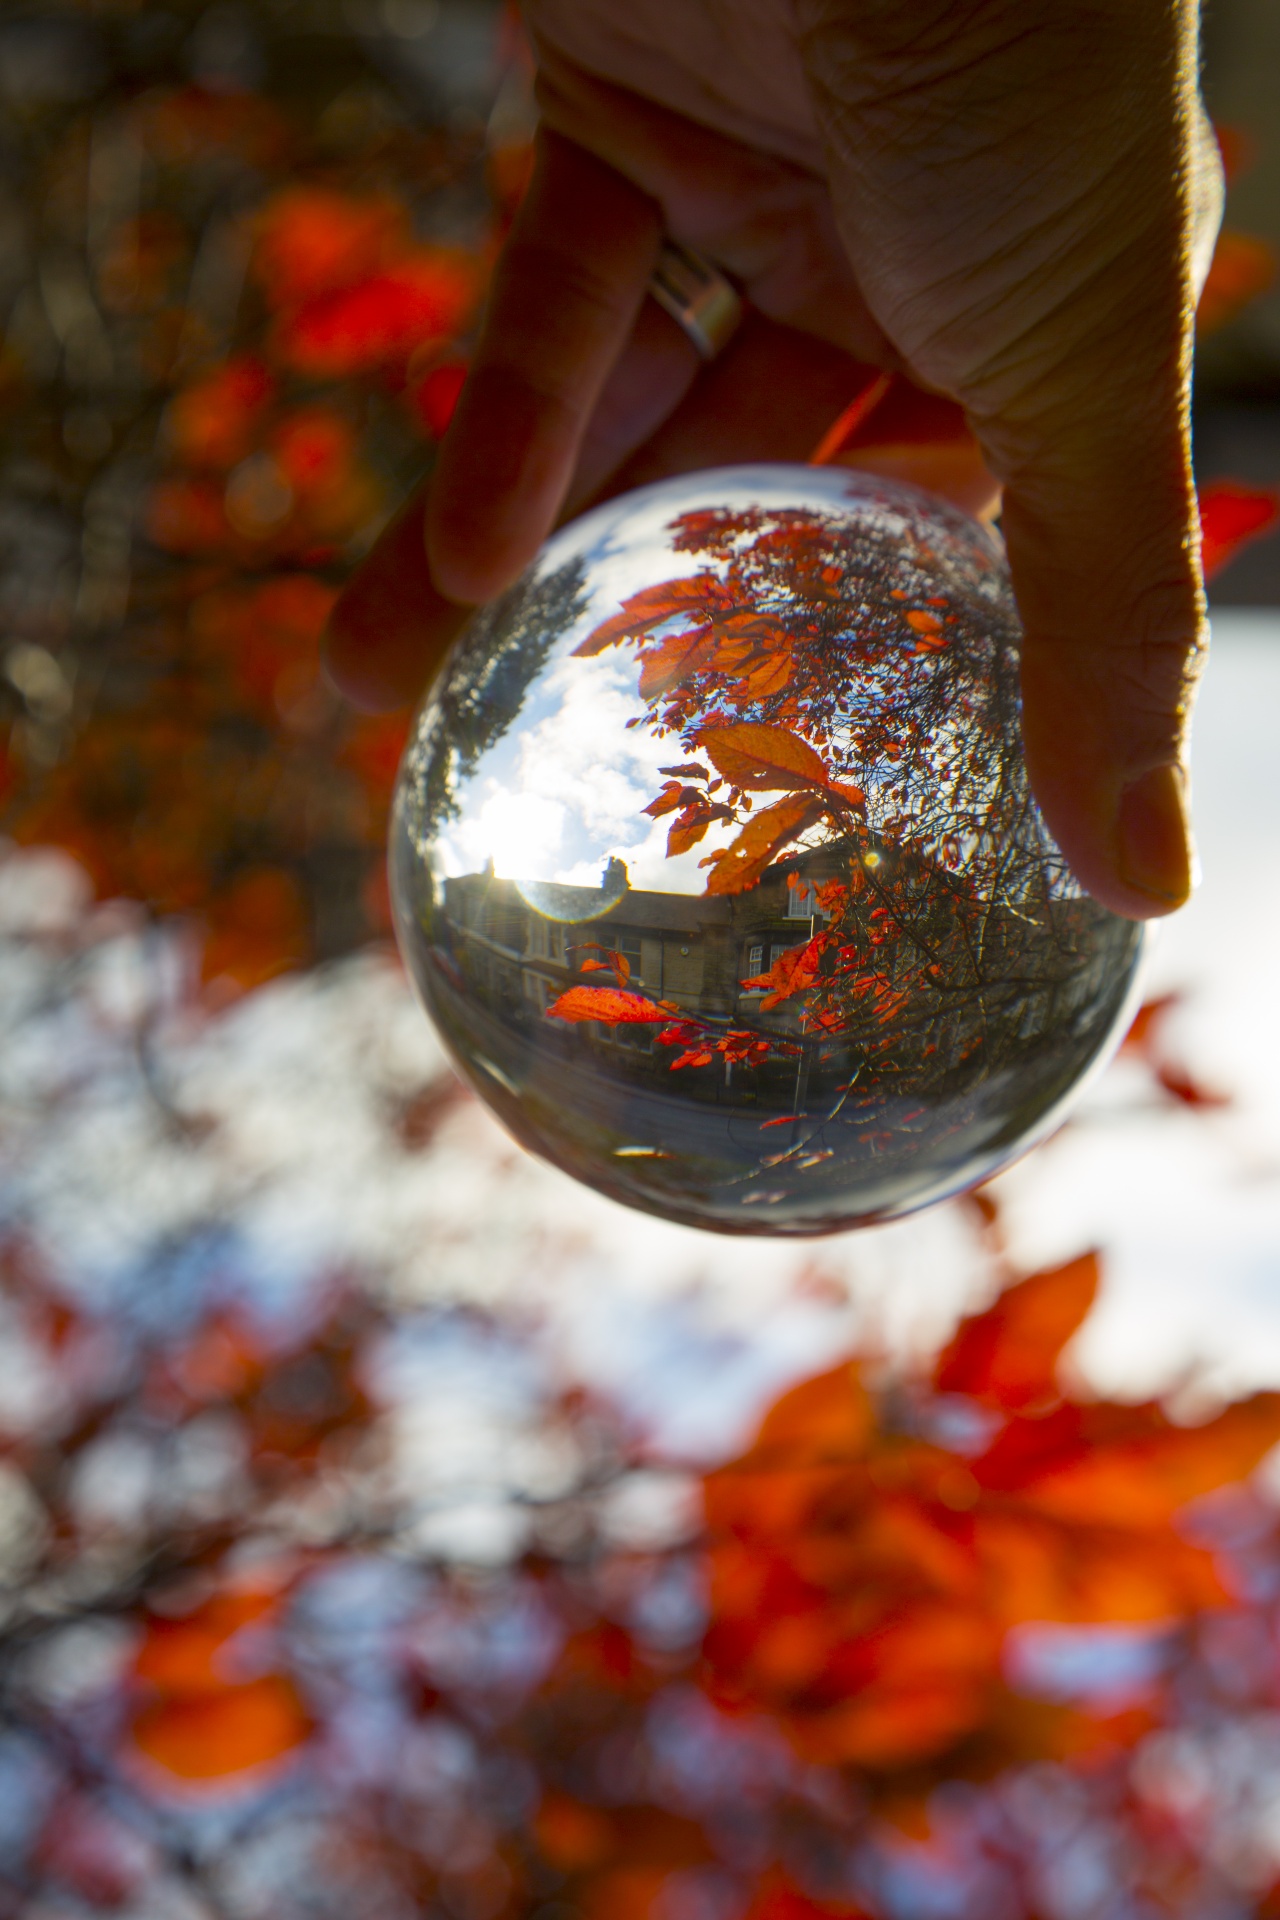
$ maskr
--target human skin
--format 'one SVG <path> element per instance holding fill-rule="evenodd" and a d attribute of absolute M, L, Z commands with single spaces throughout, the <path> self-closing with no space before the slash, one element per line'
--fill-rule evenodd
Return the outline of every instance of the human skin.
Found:
<path fill-rule="evenodd" d="M 1197 13 L 1186 0 L 713 0 L 528 0 L 543 123 L 534 180 L 499 263 L 475 359 L 426 496 L 412 500 L 338 603 L 327 654 L 337 683 L 367 705 L 401 699 L 424 682 L 465 606 L 489 599 L 522 571 L 556 520 L 605 488 L 728 459 L 803 458 L 847 400 L 850 363 L 886 365 L 959 402 L 1003 496 L 1002 525 L 1023 625 L 1024 734 L 1032 787 L 1082 884 L 1116 912 L 1143 919 L 1182 905 L 1194 881 L 1186 780 L 1187 731 L 1206 636 L 1189 444 L 1189 372 L 1194 303 L 1220 213 L 1221 173 L 1197 93 Z M 748 295 L 753 315 L 743 335 L 710 371 L 644 292 L 664 230 L 710 255 Z"/>

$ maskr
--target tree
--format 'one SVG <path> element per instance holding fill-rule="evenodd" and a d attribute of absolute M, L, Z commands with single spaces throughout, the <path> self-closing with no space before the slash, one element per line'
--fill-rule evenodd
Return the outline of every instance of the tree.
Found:
<path fill-rule="evenodd" d="M 933 1097 L 1026 1059 L 1061 1035 L 1110 1017 L 1100 1003 L 1135 937 L 1083 898 L 1049 838 L 1025 782 L 1018 721 L 1016 620 L 993 551 L 984 553 L 954 515 L 933 522 L 923 510 L 895 500 L 883 523 L 850 528 L 835 512 L 761 509 L 685 513 L 671 526 L 672 549 L 706 557 L 697 571 L 639 590 L 575 649 L 583 657 L 628 644 L 635 649 L 645 726 L 686 753 L 645 811 L 672 819 L 667 854 L 685 854 L 713 829 L 734 835 L 703 858 L 708 896 L 744 894 L 777 862 L 807 855 L 823 923 L 744 987 L 765 990 L 761 1013 L 797 1001 L 801 1033 L 842 1056 L 862 1091 Z M 671 1043 L 688 1042 L 673 1064 L 694 1065 L 725 1042 L 686 1021 L 671 1029 Z M 575 991 L 575 1002 L 551 1009 L 558 1018 L 610 1018 Z M 736 1043 L 736 1059 L 777 1046 L 766 1026 Z"/>

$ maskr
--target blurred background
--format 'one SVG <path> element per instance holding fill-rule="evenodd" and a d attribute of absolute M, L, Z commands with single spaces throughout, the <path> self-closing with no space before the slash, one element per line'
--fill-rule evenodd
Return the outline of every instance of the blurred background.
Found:
<path fill-rule="evenodd" d="M 880 1231 L 795 1248 L 711 1240 L 620 1212 L 520 1154 L 450 1076 L 390 951 L 381 843 L 406 716 L 357 717 L 320 678 L 316 643 L 338 586 L 431 458 L 459 388 L 486 275 L 528 173 L 528 73 L 515 14 L 476 0 L 302 0 L 162 6 L 9 5 L 0 19 L 0 1915 L 618 1920 L 1220 1920 L 1280 1914 L 1280 1097 L 1280 884 L 1274 714 L 1280 711 L 1280 126 L 1280 17 L 1267 0 L 1218 0 L 1207 20 L 1207 92 L 1232 179 L 1226 232 L 1201 317 L 1196 436 L 1215 604 L 1215 650 L 1194 745 L 1205 885 L 1156 945 L 1148 1003 L 1125 1051 L 1068 1129 L 977 1197 Z"/>

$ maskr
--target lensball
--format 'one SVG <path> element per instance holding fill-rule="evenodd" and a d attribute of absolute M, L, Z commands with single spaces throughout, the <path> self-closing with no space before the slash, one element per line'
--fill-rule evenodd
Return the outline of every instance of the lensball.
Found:
<path fill-rule="evenodd" d="M 979 1183 L 1057 1124 L 1069 1099 L 1110 1053 L 1132 1010 L 1144 932 L 1086 896 L 1055 846 L 1028 788 L 1020 738 L 1017 617 L 998 541 L 960 512 L 918 490 L 836 468 L 761 465 L 682 476 L 611 501 L 554 535 L 524 578 L 470 621 L 417 720 L 402 764 L 392 822 L 391 869 L 398 938 L 411 977 L 461 1071 L 521 1143 L 612 1198 L 670 1219 L 729 1233 L 821 1234 L 888 1219 Z"/>

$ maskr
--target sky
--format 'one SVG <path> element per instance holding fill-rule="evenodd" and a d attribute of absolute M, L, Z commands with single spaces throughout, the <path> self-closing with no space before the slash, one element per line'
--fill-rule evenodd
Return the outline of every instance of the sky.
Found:
<path fill-rule="evenodd" d="M 681 894 L 703 893 L 707 852 L 728 843 L 736 829 L 715 826 L 695 849 L 669 860 L 665 854 L 670 818 L 647 819 L 644 810 L 663 784 L 660 768 L 688 758 L 677 737 L 658 740 L 649 728 L 627 729 L 627 722 L 641 711 L 633 647 L 609 648 L 591 659 L 572 656 L 581 639 L 631 594 L 655 581 L 693 573 L 706 561 L 670 549 L 666 531 L 678 513 L 710 505 L 844 505 L 866 489 L 883 494 L 884 483 L 840 469 L 774 467 L 719 470 L 670 480 L 607 503 L 552 538 L 539 565 L 545 573 L 580 554 L 588 559 L 591 594 L 586 611 L 555 649 L 550 663 L 530 690 L 519 723 L 483 757 L 470 780 L 459 785 L 460 813 L 436 845 L 438 869 L 448 877 L 479 871 L 491 857 L 499 878 L 595 887 L 610 856 L 626 862 L 631 886 Z M 880 500 L 870 510 L 880 525 L 902 525 Z"/>

